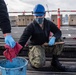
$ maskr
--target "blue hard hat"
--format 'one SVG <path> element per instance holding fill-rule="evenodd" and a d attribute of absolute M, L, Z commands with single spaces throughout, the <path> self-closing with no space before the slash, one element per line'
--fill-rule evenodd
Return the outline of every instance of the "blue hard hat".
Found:
<path fill-rule="evenodd" d="M 37 16 L 43 16 L 45 13 L 45 9 L 43 5 L 39 4 L 37 4 L 34 9 L 33 12 L 34 15 Z"/>

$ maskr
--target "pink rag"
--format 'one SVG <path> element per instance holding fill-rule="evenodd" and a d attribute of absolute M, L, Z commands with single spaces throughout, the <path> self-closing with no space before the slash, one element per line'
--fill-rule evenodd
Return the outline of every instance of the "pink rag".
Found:
<path fill-rule="evenodd" d="M 12 63 L 12 59 L 16 57 L 22 48 L 22 46 L 18 43 L 15 44 L 17 45 L 13 48 L 9 47 L 11 46 L 5 45 L 6 50 L 3 52 L 3 54 L 6 58 L 7 59 L 11 61 Z"/>

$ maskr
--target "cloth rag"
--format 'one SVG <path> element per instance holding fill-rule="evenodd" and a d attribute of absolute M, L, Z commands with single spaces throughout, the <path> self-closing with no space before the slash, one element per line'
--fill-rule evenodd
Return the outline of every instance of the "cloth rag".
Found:
<path fill-rule="evenodd" d="M 12 63 L 12 59 L 16 57 L 22 48 L 22 46 L 18 43 L 17 42 L 14 48 L 12 48 L 8 45 L 4 44 L 6 45 L 4 46 L 6 50 L 3 52 L 3 56 L 4 55 L 6 59 L 10 60 Z"/>

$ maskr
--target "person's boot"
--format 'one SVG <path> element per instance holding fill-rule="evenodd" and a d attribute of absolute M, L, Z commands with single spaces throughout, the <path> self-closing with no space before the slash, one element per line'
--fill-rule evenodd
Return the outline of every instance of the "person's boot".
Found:
<path fill-rule="evenodd" d="M 59 62 L 58 57 L 57 55 L 53 55 L 52 61 L 51 62 L 51 66 L 58 71 L 61 71 L 66 72 L 67 70 L 64 65 L 63 67 L 62 64 Z"/>

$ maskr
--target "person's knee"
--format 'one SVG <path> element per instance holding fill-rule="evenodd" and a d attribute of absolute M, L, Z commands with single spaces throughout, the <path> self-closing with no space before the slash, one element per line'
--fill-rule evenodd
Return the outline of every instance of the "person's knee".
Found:
<path fill-rule="evenodd" d="M 43 66 L 45 63 L 45 50 L 40 46 L 32 46 L 34 47 L 30 50 L 29 54 L 29 58 L 30 62 L 33 67 L 38 68 L 43 67 Z"/>
<path fill-rule="evenodd" d="M 40 68 L 44 66 L 45 62 L 46 61 L 42 62 L 44 61 L 33 61 L 32 60 L 31 65 L 36 68 Z"/>

